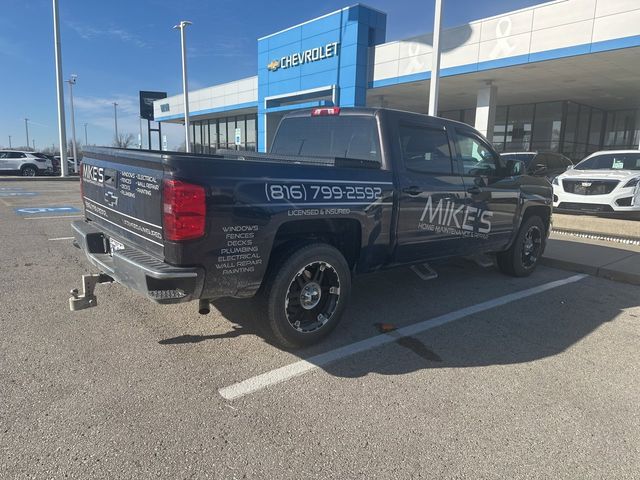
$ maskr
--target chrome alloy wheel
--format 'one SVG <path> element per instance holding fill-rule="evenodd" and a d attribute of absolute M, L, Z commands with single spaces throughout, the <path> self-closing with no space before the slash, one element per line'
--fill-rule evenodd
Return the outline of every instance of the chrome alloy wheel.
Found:
<path fill-rule="evenodd" d="M 326 262 L 319 261 L 308 264 L 297 273 L 292 280 L 287 291 L 285 302 L 285 314 L 290 325 L 300 333 L 309 333 L 320 329 L 330 320 L 336 309 L 340 298 L 340 283 L 338 275 L 334 267 Z"/>
<path fill-rule="evenodd" d="M 536 262 L 541 253 L 543 236 L 542 232 L 538 226 L 532 225 L 527 231 L 523 239 L 522 256 L 522 263 L 525 268 L 530 268 L 535 265 Z"/>

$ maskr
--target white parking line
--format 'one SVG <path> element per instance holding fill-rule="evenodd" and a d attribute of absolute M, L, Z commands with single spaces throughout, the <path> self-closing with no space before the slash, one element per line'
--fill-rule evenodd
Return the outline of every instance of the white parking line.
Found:
<path fill-rule="evenodd" d="M 60 237 L 56 238 L 52 238 L 48 239 L 50 241 L 62 241 L 71 240 L 75 238 L 73 237 Z"/>
<path fill-rule="evenodd" d="M 412 336 L 423 332 L 469 316 L 565 285 L 579 281 L 589 275 L 579 274 L 573 276 L 496 298 L 430 319 L 395 330 L 392 335 L 382 334 L 314 356 L 256 376 L 224 388 L 219 389 L 220 395 L 228 400 L 233 400 L 285 381 L 334 362 L 341 359 L 394 342 L 399 338 Z"/>
<path fill-rule="evenodd" d="M 83 215 L 62 215 L 60 216 L 44 216 L 30 217 L 26 217 L 23 219 L 28 220 L 51 219 L 64 218 L 74 218 L 83 217 Z"/>

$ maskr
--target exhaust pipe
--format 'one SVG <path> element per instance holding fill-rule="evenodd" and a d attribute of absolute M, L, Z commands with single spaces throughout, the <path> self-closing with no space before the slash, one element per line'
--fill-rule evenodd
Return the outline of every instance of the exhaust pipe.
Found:
<path fill-rule="evenodd" d="M 198 313 L 202 315 L 206 315 L 210 313 L 210 303 L 209 299 L 200 299 L 199 302 L 198 309 Z"/>

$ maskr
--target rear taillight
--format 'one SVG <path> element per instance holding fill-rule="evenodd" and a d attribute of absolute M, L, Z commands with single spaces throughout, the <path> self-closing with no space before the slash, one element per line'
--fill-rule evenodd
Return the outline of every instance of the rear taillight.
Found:
<path fill-rule="evenodd" d="M 205 219 L 206 215 L 205 192 L 203 187 L 177 180 L 165 180 L 163 187 L 163 220 L 164 236 L 165 240 L 177 241 L 195 239 L 203 236 L 205 231 Z"/>
<path fill-rule="evenodd" d="M 325 108 L 316 108 L 312 110 L 311 115 L 312 116 L 324 116 L 339 115 L 340 113 L 340 107 L 327 107 Z"/>

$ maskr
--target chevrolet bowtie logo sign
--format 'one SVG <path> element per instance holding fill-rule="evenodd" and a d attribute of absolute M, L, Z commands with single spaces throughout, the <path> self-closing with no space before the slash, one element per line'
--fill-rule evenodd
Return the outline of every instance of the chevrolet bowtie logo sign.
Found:
<path fill-rule="evenodd" d="M 339 42 L 332 42 L 320 47 L 305 50 L 301 52 L 297 52 L 290 55 L 284 56 L 279 59 L 275 59 L 268 63 L 267 68 L 270 71 L 274 72 L 280 69 L 285 69 L 302 65 L 308 63 L 326 59 L 338 55 Z"/>
<path fill-rule="evenodd" d="M 267 66 L 268 70 L 271 71 L 275 71 L 279 68 L 280 64 L 281 63 L 277 60 L 272 60 Z"/>

